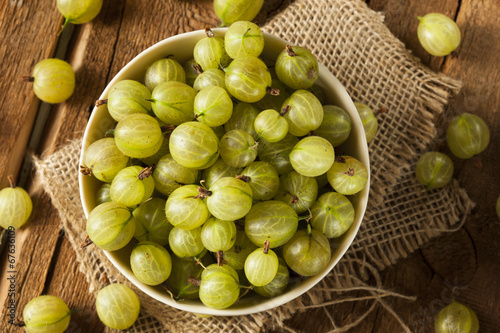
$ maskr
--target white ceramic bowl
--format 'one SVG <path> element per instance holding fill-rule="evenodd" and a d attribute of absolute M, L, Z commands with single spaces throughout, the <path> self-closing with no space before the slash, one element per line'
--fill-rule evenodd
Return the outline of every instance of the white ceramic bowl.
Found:
<path fill-rule="evenodd" d="M 340 238 L 332 243 L 332 256 L 328 265 L 320 274 L 299 281 L 295 280 L 289 286 L 284 294 L 273 298 L 265 298 L 257 295 L 244 297 L 236 304 L 226 309 L 219 310 L 206 307 L 199 301 L 175 301 L 160 287 L 147 286 L 136 279 L 130 268 L 129 259 L 132 248 L 131 244 L 121 250 L 112 252 L 105 252 L 107 256 L 120 272 L 145 293 L 161 302 L 182 310 L 203 314 L 218 315 L 243 315 L 267 310 L 281 305 L 288 302 L 306 292 L 327 275 L 342 257 L 352 242 L 358 230 L 365 212 L 369 190 L 369 180 L 366 188 L 356 195 L 350 197 L 356 212 L 355 221 L 348 231 Z M 139 54 L 120 71 L 106 87 L 99 99 L 105 99 L 112 86 L 119 81 L 126 79 L 132 79 L 142 82 L 147 67 L 156 60 L 171 55 L 182 64 L 192 57 L 192 51 L 197 41 L 205 36 L 205 31 L 200 30 L 174 36 L 166 39 L 156 44 Z M 362 123 L 351 99 L 341 84 L 324 66 L 320 64 L 318 84 L 324 89 L 328 104 L 338 105 L 348 112 L 352 121 L 352 129 L 348 140 L 337 151 L 341 151 L 357 158 L 369 169 L 369 163 L 368 150 Z M 93 142 L 103 137 L 106 131 L 114 127 L 115 123 L 105 107 L 94 108 L 84 135 L 82 153 L 80 159 L 82 165 L 83 151 Z M 79 178 L 81 199 L 86 217 L 96 205 L 96 193 L 101 184 L 93 177 L 84 176 L 80 173 Z M 268 58 L 275 59 L 288 43 L 284 40 L 269 34 L 264 34 L 265 46 L 262 56 Z M 216 36 L 223 36 L 227 28 L 212 29 Z"/>

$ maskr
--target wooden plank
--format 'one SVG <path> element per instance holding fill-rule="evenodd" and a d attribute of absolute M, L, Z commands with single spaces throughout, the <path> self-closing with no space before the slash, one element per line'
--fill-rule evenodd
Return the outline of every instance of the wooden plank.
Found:
<path fill-rule="evenodd" d="M 70 325 L 67 332 L 102 332 L 104 329 L 104 325 L 97 316 L 94 296 L 88 293 L 89 286 L 84 275 L 79 270 L 79 263 L 77 262 L 75 253 L 68 239 L 61 232 L 60 247 L 54 257 L 55 266 L 51 269 L 50 280 L 46 289 L 47 294 L 57 296 L 64 300 L 68 300 L 68 307 L 76 312 L 72 313 Z"/>
<path fill-rule="evenodd" d="M 30 75 L 35 64 L 40 61 L 53 55 L 57 42 L 56 32 L 61 23 L 62 17 L 56 8 L 54 0 L 42 0 L 34 2 L 28 2 L 21 0 L 9 0 L 0 2 L 0 52 L 2 80 L 0 82 L 0 134 L 0 140 L 2 144 L 0 159 L 0 189 L 8 185 L 7 176 L 12 175 L 17 178 L 38 108 L 39 101 L 33 93 L 31 83 L 26 83 L 21 81 L 22 75 Z"/>
<path fill-rule="evenodd" d="M 15 254 L 16 260 L 15 266 L 16 270 L 15 287 L 17 311 L 17 318 L 22 318 L 22 310 L 26 304 L 33 298 L 42 294 L 48 272 L 50 262 L 53 256 L 59 235 L 60 227 L 60 221 L 58 217 L 58 213 L 52 208 L 49 197 L 45 194 L 41 185 L 38 181 L 30 187 L 29 195 L 33 198 L 34 204 L 33 215 L 29 224 L 21 229 L 16 230 Z M 11 300 L 7 282 L 0 284 L 0 299 L 2 318 L 7 318 L 7 306 Z M 7 260 L 2 257 L 0 269 L 0 280 L 5 281 L 10 270 L 7 264 Z M 9 332 L 14 328 L 5 320 L 0 321 L 0 332 Z"/>

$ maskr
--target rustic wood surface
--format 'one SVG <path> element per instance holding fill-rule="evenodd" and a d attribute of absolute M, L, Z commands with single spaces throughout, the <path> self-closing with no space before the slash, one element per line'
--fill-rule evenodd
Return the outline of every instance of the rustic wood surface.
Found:
<path fill-rule="evenodd" d="M 71 309 L 79 309 L 72 316 L 69 332 L 99 332 L 104 329 L 96 314 L 93 296 L 89 295 L 87 282 L 80 272 L 73 252 L 61 229 L 58 215 L 35 175 L 29 173 L 29 160 L 25 161 L 26 151 L 33 150 L 38 154 L 51 152 L 71 139 L 81 136 L 85 128 L 94 100 L 118 71 L 143 49 L 169 36 L 217 24 L 211 1 L 153 0 L 132 1 L 106 0 L 100 14 L 90 23 L 69 28 L 60 38 L 56 34 L 62 21 L 53 0 L 5 0 L 0 3 L 0 74 L 0 140 L 2 144 L 0 159 L 0 188 L 7 186 L 7 175 L 16 176 L 34 199 L 34 211 L 30 224 L 16 232 L 16 296 L 19 319 L 26 303 L 34 297 L 43 294 L 51 294 L 65 299 Z M 490 146 L 479 157 L 468 160 L 454 158 L 455 176 L 477 205 L 461 230 L 432 240 L 421 249 L 382 273 L 384 285 L 394 291 L 417 296 L 416 302 L 393 299 L 388 302 L 415 332 L 431 332 L 435 314 L 450 301 L 453 287 L 458 301 L 468 304 L 478 315 L 482 332 L 499 332 L 500 321 L 500 221 L 495 212 L 495 202 L 500 193 L 500 64 L 498 56 L 500 52 L 500 3 L 496 0 L 368 0 L 371 9 L 384 12 L 386 25 L 425 64 L 432 69 L 463 81 L 464 86 L 459 95 L 451 100 L 445 118 L 438 120 L 442 125 L 436 148 L 449 153 L 444 140 L 446 125 L 452 115 L 467 111 L 481 116 L 489 125 L 491 136 Z M 21 76 L 28 75 L 38 61 L 55 55 L 57 49 L 60 56 L 70 62 L 76 73 L 78 83 L 74 94 L 67 102 L 52 106 L 39 102 L 29 84 L 20 81 Z M 432 57 L 423 50 L 416 37 L 417 16 L 439 11 L 456 20 L 462 32 L 462 43 L 453 55 L 446 57 Z M 360 302 L 334 306 L 297 314 L 286 323 L 300 332 L 325 332 L 332 329 L 330 315 L 340 322 L 361 315 L 368 305 Z M 383 309 L 378 308 L 352 332 L 400 332 L 401 328 L 396 320 Z M 7 323 L 8 278 L 7 253 L 3 250 L 0 260 L 0 301 L 2 316 L 0 332 L 23 332 L 21 328 L 13 327 Z M 255 21 L 260 24 L 286 7 L 292 1 L 282 0 L 268 0 Z"/>

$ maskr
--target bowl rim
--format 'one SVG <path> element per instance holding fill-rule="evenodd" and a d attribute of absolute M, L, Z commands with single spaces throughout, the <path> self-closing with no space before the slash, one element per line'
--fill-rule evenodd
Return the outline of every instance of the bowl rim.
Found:
<path fill-rule="evenodd" d="M 368 200 L 371 179 L 368 147 L 366 140 L 359 140 L 359 136 L 364 133 L 363 125 L 351 98 L 343 86 L 337 79 L 324 65 L 318 62 L 320 77 L 327 77 L 336 87 L 336 93 L 347 101 L 347 111 L 351 117 L 352 129 L 357 128 L 357 157 L 368 169 L 368 178 L 366 187 L 356 195 L 358 201 L 355 219 L 346 236 L 342 238 L 340 245 L 335 251 L 336 256 L 322 272 L 301 282 L 299 287 L 289 290 L 283 294 L 272 298 L 266 298 L 261 302 L 247 306 L 237 307 L 232 306 L 222 310 L 210 308 L 203 305 L 184 303 L 176 301 L 164 292 L 160 292 L 154 287 L 148 286 L 140 282 L 133 274 L 130 268 L 125 267 L 113 252 L 103 251 L 107 257 L 119 272 L 144 293 L 160 302 L 181 310 L 208 315 L 225 316 L 245 315 L 265 311 L 283 305 L 304 294 L 321 281 L 338 263 L 348 250 L 357 234 L 365 214 Z M 169 44 L 188 37 L 197 37 L 201 38 L 205 36 L 205 30 L 197 30 L 169 37 L 151 46 L 140 53 L 123 67 L 106 86 L 99 99 L 104 99 L 108 94 L 112 86 L 119 81 L 129 78 L 128 73 L 130 69 L 137 65 L 141 58 L 156 52 L 163 53 L 159 50 L 165 49 Z M 79 164 L 83 165 L 84 150 L 90 145 L 90 129 L 98 114 L 97 107 L 94 107 L 91 115 L 88 121 L 82 141 L 82 147 Z M 79 173 L 79 191 L 83 209 L 87 219 L 90 212 L 85 193 L 85 176 Z M 270 41 L 284 46 L 290 43 L 281 38 L 262 31 L 267 44 Z M 222 36 L 228 28 L 213 28 L 212 31 L 218 36 Z"/>

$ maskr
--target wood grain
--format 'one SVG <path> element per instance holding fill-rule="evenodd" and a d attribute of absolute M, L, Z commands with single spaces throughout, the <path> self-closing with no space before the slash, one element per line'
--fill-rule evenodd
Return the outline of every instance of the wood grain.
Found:
<path fill-rule="evenodd" d="M 451 290 L 456 286 L 455 295 L 458 300 L 471 306 L 479 317 L 482 332 L 496 332 L 500 324 L 500 259 L 500 224 L 494 210 L 494 203 L 500 192 L 498 169 L 500 162 L 500 82 L 500 65 L 497 60 L 500 49 L 499 21 L 500 3 L 495 0 L 421 0 L 371 0 L 367 3 L 372 9 L 384 12 L 386 25 L 425 64 L 435 71 L 441 71 L 464 82 L 464 87 L 459 95 L 452 100 L 445 114 L 450 115 L 467 112 L 479 115 L 490 125 L 491 144 L 480 157 L 469 160 L 454 159 L 455 175 L 477 205 L 463 230 L 433 240 L 420 250 L 382 273 L 384 285 L 393 291 L 417 296 L 417 302 L 395 299 L 386 300 L 415 332 L 431 332 L 436 313 L 451 300 Z M 75 69 L 78 83 L 74 94 L 67 102 L 53 106 L 38 152 L 50 153 L 69 140 L 79 137 L 84 130 L 94 102 L 106 85 L 122 67 L 144 49 L 167 37 L 218 23 L 210 0 L 194 1 L 116 0 L 105 1 L 101 13 L 90 23 L 75 27 L 66 58 Z M 36 62 L 53 55 L 57 42 L 55 34 L 62 20 L 53 1 L 43 0 L 32 2 L 21 0 L 6 0 L 0 3 L 0 48 L 0 56 L 5 59 L 0 66 L 4 79 L 0 83 L 0 138 L 4 144 L 0 158 L 0 186 L 4 186 L 7 173 L 17 175 L 38 108 L 39 102 L 29 86 L 18 82 L 17 78 L 28 73 Z M 69 242 L 61 236 L 58 215 L 36 179 L 26 185 L 36 204 L 31 223 L 17 233 L 17 269 L 18 315 L 30 299 L 43 293 L 59 296 L 66 300 L 72 309 L 79 309 L 72 317 L 70 332 L 102 332 L 103 328 L 94 310 L 94 298 L 87 293 L 88 285 L 80 272 Z M 432 57 L 422 49 L 416 36 L 418 21 L 415 17 L 429 12 L 441 12 L 456 20 L 462 32 L 462 43 L 454 56 Z M 286 323 L 298 332 L 325 332 L 333 329 L 329 316 L 344 324 L 364 313 L 370 302 L 341 304 L 298 313 Z M 379 306 L 352 332 L 400 332 L 400 325 L 389 313 Z M 260 24 L 293 1 L 287 0 L 268 0 L 256 20 Z M 435 120 L 442 126 L 435 147 L 450 155 L 445 143 L 445 130 L 450 116 Z M 6 271 L 6 253 L 2 253 L 0 279 L 4 282 Z M 6 284 L 0 285 L 0 305 L 7 304 Z M 1 321 L 0 332 L 22 332 Z M 7 309 L 3 306 L 2 314 L 4 319 Z"/>
<path fill-rule="evenodd" d="M 57 42 L 56 32 L 61 22 L 62 17 L 57 10 L 53 0 L 42 0 L 31 3 L 21 0 L 7 0 L 0 3 L 0 46 L 0 59 L 2 59 L 2 80 L 0 80 L 0 139 L 2 143 L 0 163 L 0 189 L 8 185 L 7 176 L 12 175 L 17 178 L 38 108 L 39 101 L 34 95 L 31 83 L 26 83 L 21 81 L 22 75 L 31 75 L 32 70 L 36 63 L 53 55 Z"/>

